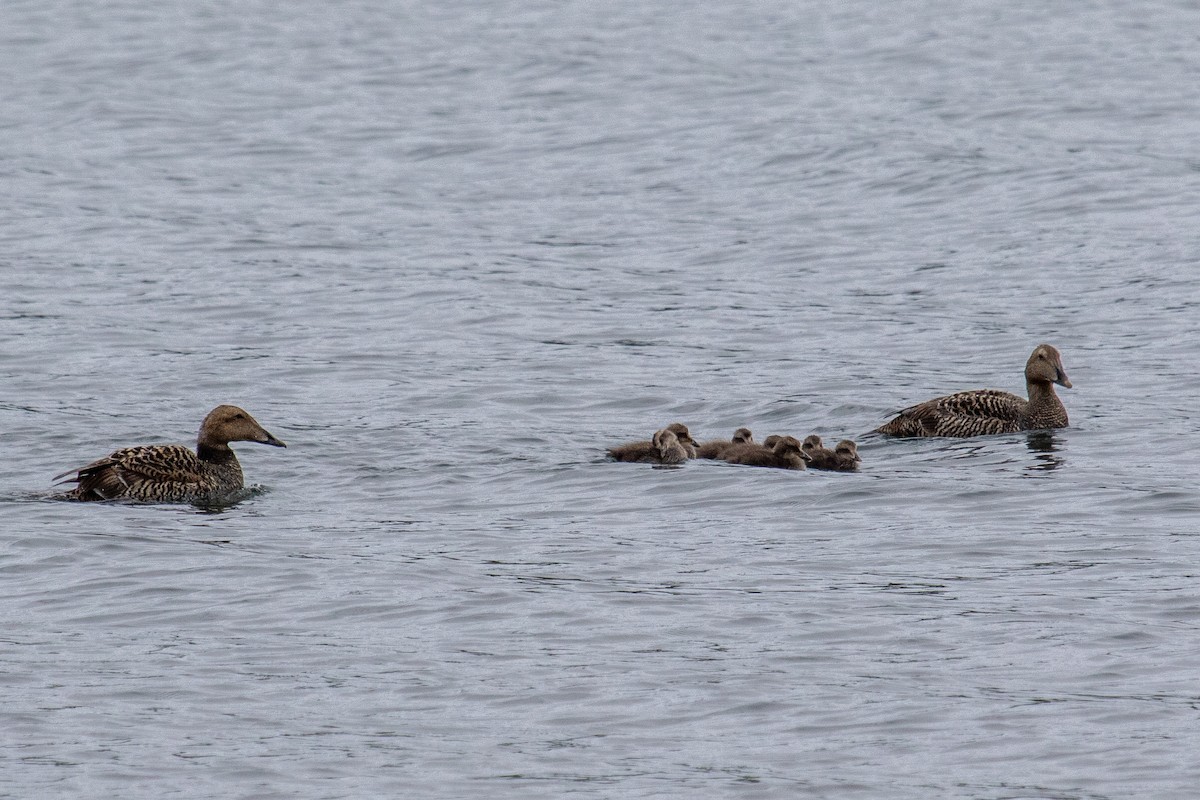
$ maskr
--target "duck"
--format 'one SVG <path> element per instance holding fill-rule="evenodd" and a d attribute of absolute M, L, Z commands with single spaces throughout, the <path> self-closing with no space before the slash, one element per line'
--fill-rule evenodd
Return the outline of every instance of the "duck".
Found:
<path fill-rule="evenodd" d="M 658 463 L 669 465 L 675 465 L 683 463 L 691 458 L 686 448 L 681 442 L 675 432 L 669 429 L 662 429 L 655 433 L 652 440 L 658 451 Z"/>
<path fill-rule="evenodd" d="M 718 459 L 728 461 L 731 456 L 745 452 L 758 452 L 764 449 L 770 452 L 780 440 L 785 437 L 777 434 L 770 434 L 760 444 L 752 441 L 729 445 Z"/>
<path fill-rule="evenodd" d="M 1005 391 L 990 389 L 966 391 L 932 399 L 902 410 L 895 418 L 878 428 L 874 432 L 893 436 L 962 437 L 1042 429 L 1064 428 L 1069 424 L 1067 412 L 1053 388 L 1054 383 L 1069 389 L 1073 387 L 1063 366 L 1060 352 L 1053 345 L 1042 343 L 1034 349 L 1024 369 L 1028 399 Z"/>
<path fill-rule="evenodd" d="M 654 463 L 663 463 L 659 460 L 661 454 L 652 436 L 652 440 L 632 442 L 607 448 L 608 455 L 614 460 L 624 462 L 644 462 L 648 460 Z M 672 423 L 662 430 L 672 432 L 688 458 L 696 458 L 698 443 L 691 437 L 688 427 L 682 423 Z"/>
<path fill-rule="evenodd" d="M 123 448 L 84 466 L 61 473 L 53 479 L 58 483 L 77 483 L 74 488 L 60 495 L 63 500 L 96 501 L 121 499 L 149 502 L 211 503 L 227 499 L 243 487 L 243 474 L 238 459 L 228 443 L 244 440 L 282 448 L 287 446 L 267 431 L 245 410 L 233 405 L 219 405 L 206 415 L 199 430 L 195 453 L 184 445 L 162 444 Z"/>
<path fill-rule="evenodd" d="M 725 456 L 724 460 L 732 464 L 799 470 L 805 470 L 807 457 L 803 451 L 801 442 L 792 436 L 780 436 L 770 449 L 761 445 L 756 446 L 750 445 L 734 449 Z"/>
<path fill-rule="evenodd" d="M 837 465 L 835 468 L 840 471 L 852 471 L 857 470 L 858 466 L 862 461 L 861 457 L 859 456 L 857 444 L 852 440 L 845 439 L 838 442 L 835 448 L 835 454 L 837 458 Z"/>
<path fill-rule="evenodd" d="M 696 458 L 705 459 L 721 459 L 724 453 L 737 445 L 754 443 L 753 435 L 750 429 L 741 427 L 734 432 L 730 440 L 715 440 L 703 443 L 697 449 Z"/>
<path fill-rule="evenodd" d="M 815 469 L 838 471 L 855 471 L 861 461 L 857 451 L 857 445 L 854 441 L 846 439 L 838 442 L 834 449 L 825 448 L 820 435 L 813 434 L 806 437 L 802 443 L 802 449 L 809 457 L 808 466 Z"/>
<path fill-rule="evenodd" d="M 802 449 L 809 457 L 809 465 L 815 468 L 822 468 L 820 465 L 833 459 L 835 455 L 833 451 L 825 447 L 821 436 L 814 434 L 810 434 L 802 441 Z"/>

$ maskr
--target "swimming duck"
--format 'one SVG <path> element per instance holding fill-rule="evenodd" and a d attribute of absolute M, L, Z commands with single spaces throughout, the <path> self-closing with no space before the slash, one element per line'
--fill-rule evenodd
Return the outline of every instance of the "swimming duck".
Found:
<path fill-rule="evenodd" d="M 780 440 L 785 437 L 777 434 L 767 435 L 761 444 L 752 441 L 735 444 L 731 444 L 722 454 L 718 459 L 728 461 L 733 455 L 745 452 L 757 452 L 764 450 L 771 451 Z"/>
<path fill-rule="evenodd" d="M 824 447 L 822 438 L 816 434 L 811 434 L 804 439 L 802 443 L 802 449 L 809 457 L 809 465 L 816 468 L 824 468 L 820 465 L 831 460 L 834 458 L 834 451 Z"/>
<path fill-rule="evenodd" d="M 229 405 L 219 405 L 204 418 L 198 435 L 196 453 L 182 445 L 151 445 L 119 449 L 106 457 L 56 476 L 54 480 L 61 483 L 76 482 L 77 486 L 60 497 L 83 501 L 125 499 L 154 502 L 184 502 L 199 503 L 220 501 L 243 487 L 243 474 L 236 455 L 227 445 L 234 441 L 247 441 L 282 447 L 287 446 L 264 429 L 243 409 Z"/>
<path fill-rule="evenodd" d="M 654 434 L 652 441 L 657 448 L 659 457 L 658 462 L 662 464 L 676 465 L 687 461 L 690 457 L 687 450 L 677 437 L 676 433 L 669 429 L 662 429 Z"/>
<path fill-rule="evenodd" d="M 816 469 L 840 471 L 855 471 L 861 459 L 858 455 L 856 443 L 851 440 L 840 440 L 833 450 L 824 447 L 822 439 L 819 435 L 813 434 L 805 438 L 802 444 L 802 449 L 809 457 L 809 467 Z"/>
<path fill-rule="evenodd" d="M 840 440 L 834 450 L 834 460 L 831 465 L 823 468 L 839 471 L 856 471 L 861 461 L 857 448 L 857 444 L 851 440 Z"/>
<path fill-rule="evenodd" d="M 803 452 L 801 442 L 790 436 L 781 436 L 771 448 L 750 445 L 733 449 L 723 459 L 729 463 L 744 465 L 799 470 L 805 469 L 807 455 Z"/>
<path fill-rule="evenodd" d="M 737 445 L 754 443 L 752 432 L 747 428 L 743 427 L 736 430 L 730 440 L 715 440 L 706 442 L 698 447 L 696 458 L 707 459 L 721 459 L 726 451 Z"/>
<path fill-rule="evenodd" d="M 608 449 L 608 455 L 616 461 L 629 462 L 640 462 L 649 461 L 653 463 L 661 463 L 660 458 L 661 454 L 653 439 L 649 441 L 638 441 L 612 447 Z M 681 423 L 673 423 L 662 430 L 670 431 L 675 436 L 678 444 L 682 447 L 688 458 L 696 458 L 697 444 L 691 436 L 687 426 Z"/>
<path fill-rule="evenodd" d="M 1025 375 L 1028 399 L 1004 391 L 988 389 L 961 392 L 929 400 L 902 410 L 893 420 L 878 428 L 875 432 L 896 436 L 921 436 L 962 437 L 1013 432 L 1022 430 L 1060 428 L 1068 426 L 1068 413 L 1052 387 L 1056 383 L 1066 388 L 1073 387 L 1063 368 L 1060 352 L 1050 344 L 1040 344 L 1034 350 L 1026 364 Z"/>

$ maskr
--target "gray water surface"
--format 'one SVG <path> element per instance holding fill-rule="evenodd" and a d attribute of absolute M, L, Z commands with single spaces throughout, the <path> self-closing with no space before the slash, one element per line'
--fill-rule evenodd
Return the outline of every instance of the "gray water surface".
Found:
<path fill-rule="evenodd" d="M 1193 798 L 1200 783 L 1200 558 L 1196 403 L 1200 282 L 1200 12 L 1187 3 L 696 3 L 128 2 L 16 1 L 0 8 L 0 178 L 0 342 L 0 797 L 255 798 L 473 797 Z M 132 443 L 191 442 L 205 412 L 225 401 L 248 408 L 288 449 L 237 446 L 253 495 L 228 509 L 48 502 L 51 476 Z M 946 392 L 987 386 L 1021 392 L 1024 359 L 1043 340 L 1061 348 L 1070 378 L 1070 429 L 950 441 L 889 440 L 863 435 L 901 407 Z M 676 470 L 606 462 L 603 449 L 678 420 L 708 439 L 736 429 L 858 439 L 864 463 L 859 474 L 793 473 L 693 461 Z"/>

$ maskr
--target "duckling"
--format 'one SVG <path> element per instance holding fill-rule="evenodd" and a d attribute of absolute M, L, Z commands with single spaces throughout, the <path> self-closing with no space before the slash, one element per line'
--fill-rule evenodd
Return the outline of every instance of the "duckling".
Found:
<path fill-rule="evenodd" d="M 802 441 L 802 449 L 809 457 L 809 466 L 819 469 L 825 469 L 827 463 L 833 463 L 835 456 L 834 451 L 824 447 L 822 438 L 816 434 L 811 434 Z"/>
<path fill-rule="evenodd" d="M 863 463 L 863 459 L 858 456 L 858 443 L 849 439 L 842 439 L 833 450 L 835 456 L 838 456 L 838 469 L 844 471 L 850 471 L 858 468 L 858 465 Z"/>
<path fill-rule="evenodd" d="M 657 448 L 659 457 L 658 462 L 662 464 L 673 465 L 681 464 L 690 458 L 685 447 L 679 440 L 676 434 L 671 429 L 662 429 L 654 434 L 652 441 Z"/>
<path fill-rule="evenodd" d="M 864 459 L 858 457 L 858 445 L 849 439 L 842 439 L 834 449 L 830 450 L 824 447 L 808 451 L 810 460 L 809 465 L 812 469 L 827 469 L 837 471 L 841 473 L 852 473 Z"/>
<path fill-rule="evenodd" d="M 243 487 L 243 474 L 236 455 L 227 445 L 234 441 L 247 441 L 282 447 L 287 446 L 268 432 L 243 409 L 229 405 L 219 405 L 204 418 L 198 435 L 196 453 L 181 445 L 153 445 L 124 448 L 80 468 L 66 471 L 53 479 L 60 483 L 76 482 L 77 486 L 59 497 L 85 501 L 124 499 L 153 502 L 216 502 L 228 497 Z"/>
<path fill-rule="evenodd" d="M 733 464 L 799 470 L 804 470 L 808 456 L 803 452 L 801 442 L 790 436 L 781 436 L 774 444 L 772 448 L 748 446 L 736 449 L 727 454 L 724 460 Z"/>
<path fill-rule="evenodd" d="M 1025 375 L 1028 399 L 1004 391 L 988 389 L 961 392 L 929 400 L 902 410 L 894 419 L 877 428 L 875 432 L 896 436 L 920 436 L 963 437 L 1038 429 L 1062 428 L 1068 426 L 1068 415 L 1052 384 L 1073 388 L 1065 372 L 1059 351 L 1049 344 L 1040 344 L 1034 349 L 1025 367 Z"/>
<path fill-rule="evenodd" d="M 732 455 L 748 452 L 758 452 L 764 450 L 771 451 L 774 447 L 783 437 L 777 434 L 773 434 L 767 436 L 762 443 L 756 443 L 752 441 L 730 445 L 722 454 L 718 459 L 728 461 Z"/>
<path fill-rule="evenodd" d="M 616 461 L 629 462 L 641 462 L 662 463 L 660 451 L 653 438 L 649 441 L 638 441 L 612 447 L 608 449 L 608 455 Z M 677 443 L 683 450 L 687 458 L 696 458 L 696 442 L 692 438 L 686 425 L 679 423 L 673 423 L 662 430 L 671 432 L 675 436 Z"/>
<path fill-rule="evenodd" d="M 674 433 L 686 452 L 689 459 L 693 459 L 697 457 L 697 449 L 700 445 L 691 435 L 687 426 L 681 423 L 673 423 L 666 428 Z"/>
<path fill-rule="evenodd" d="M 730 440 L 715 440 L 706 442 L 698 447 L 696 457 L 703 459 L 721 459 L 726 451 L 737 445 L 754 443 L 752 432 L 747 428 L 743 427 L 737 429 Z"/>

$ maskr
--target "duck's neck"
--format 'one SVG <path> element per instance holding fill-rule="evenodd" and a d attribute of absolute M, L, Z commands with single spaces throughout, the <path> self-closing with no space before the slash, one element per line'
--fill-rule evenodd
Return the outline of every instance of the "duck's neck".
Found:
<path fill-rule="evenodd" d="M 1066 410 L 1053 388 L 1053 384 L 1048 381 L 1027 379 L 1027 387 L 1029 402 L 1027 413 L 1029 420 L 1039 426 L 1066 426 Z"/>
<path fill-rule="evenodd" d="M 218 443 L 198 441 L 197 446 L 197 456 L 202 461 L 216 465 L 239 464 L 236 456 L 226 443 Z"/>
<path fill-rule="evenodd" d="M 244 479 L 240 464 L 234 452 L 223 442 L 218 443 L 199 441 L 197 445 L 197 457 L 206 466 L 207 477 L 211 482 L 214 493 L 219 494 L 239 489 L 243 486 Z"/>
<path fill-rule="evenodd" d="M 1057 402 L 1057 396 L 1053 388 L 1053 384 L 1049 381 L 1028 379 L 1027 378 L 1026 385 L 1030 405 L 1044 403 L 1048 401 Z"/>

